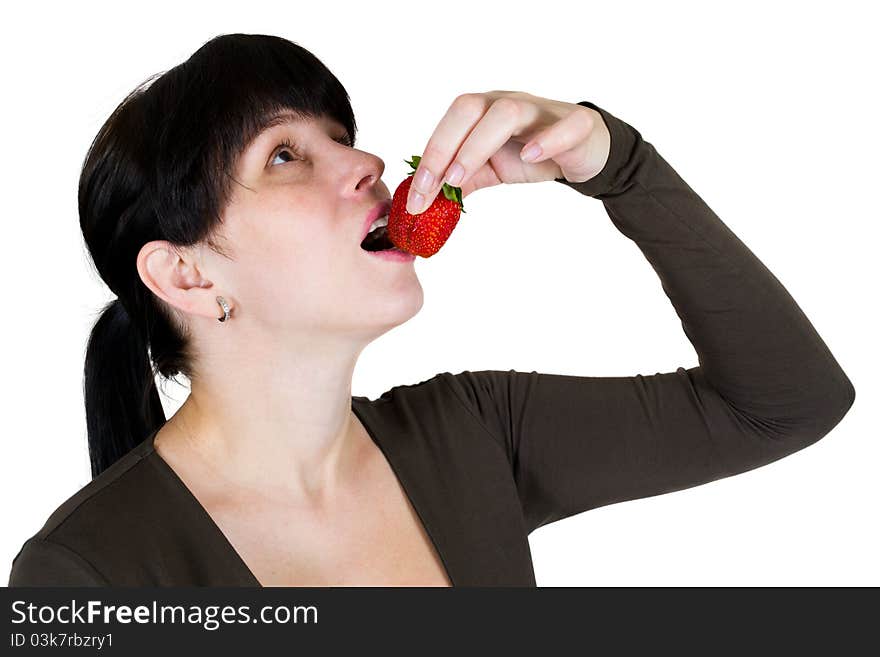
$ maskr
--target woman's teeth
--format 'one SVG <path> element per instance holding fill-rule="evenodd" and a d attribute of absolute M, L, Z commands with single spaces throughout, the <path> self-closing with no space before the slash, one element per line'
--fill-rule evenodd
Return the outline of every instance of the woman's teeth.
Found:
<path fill-rule="evenodd" d="M 370 251 L 383 250 L 393 248 L 394 244 L 390 240 L 387 234 L 388 214 L 378 218 L 372 223 L 368 232 L 361 244 L 361 248 Z"/>
<path fill-rule="evenodd" d="M 395 247 L 388 236 L 386 224 L 382 224 L 367 234 L 361 244 L 361 248 L 368 251 L 386 250 Z"/>
<path fill-rule="evenodd" d="M 388 214 L 378 218 L 371 224 L 368 234 L 377 228 L 381 226 L 387 226 L 388 222 Z"/>

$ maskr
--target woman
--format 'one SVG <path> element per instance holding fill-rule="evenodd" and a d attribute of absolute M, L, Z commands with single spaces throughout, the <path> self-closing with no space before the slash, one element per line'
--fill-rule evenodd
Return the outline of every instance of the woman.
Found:
<path fill-rule="evenodd" d="M 444 179 L 468 192 L 499 183 L 554 181 L 602 201 L 614 225 L 640 248 L 655 270 L 699 356 L 700 366 L 647 376 L 599 378 L 510 371 L 444 372 L 420 383 L 395 386 L 375 400 L 351 396 L 351 377 L 359 354 L 370 341 L 419 312 L 423 295 L 411 261 L 386 261 L 359 248 L 371 219 L 388 211 L 381 159 L 354 148 L 355 122 L 344 87 L 309 51 L 276 36 L 233 34 L 213 38 L 183 63 L 127 97 L 102 127 L 85 161 L 79 192 L 80 226 L 99 274 L 118 297 L 96 322 L 86 353 L 85 396 L 93 479 L 54 512 L 14 559 L 9 585 L 441 585 L 535 585 L 527 535 L 540 526 L 601 506 L 687 488 L 759 467 L 816 442 L 836 425 L 854 402 L 854 388 L 806 317 L 780 283 L 633 127 L 591 102 L 569 103 L 506 90 L 460 96 L 449 108 L 424 150 L 407 208 L 417 214 L 435 198 Z M 156 372 L 167 378 L 183 372 L 191 381 L 191 395 L 166 422 L 153 377 Z"/>

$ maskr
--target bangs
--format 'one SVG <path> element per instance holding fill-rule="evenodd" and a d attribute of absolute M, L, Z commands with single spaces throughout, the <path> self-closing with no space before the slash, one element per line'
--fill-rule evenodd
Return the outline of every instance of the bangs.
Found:
<path fill-rule="evenodd" d="M 215 147 L 207 149 L 215 165 L 231 176 L 241 155 L 251 142 L 265 130 L 286 120 L 288 115 L 301 119 L 317 119 L 324 115 L 342 124 L 353 144 L 356 137 L 356 123 L 348 95 L 342 84 L 323 63 L 307 50 L 290 41 L 267 35 L 233 35 L 223 35 L 225 47 L 214 53 L 211 46 L 215 40 L 210 41 L 192 55 L 185 65 L 204 69 L 204 87 L 193 91 L 193 96 L 203 100 L 196 114 L 204 117 L 206 131 L 205 138 Z"/>
<path fill-rule="evenodd" d="M 173 105 L 162 108 L 163 124 L 156 127 L 155 162 L 158 166 L 154 173 L 158 191 L 177 188 L 179 193 L 166 198 L 171 204 L 193 196 L 193 189 L 201 186 L 205 195 L 213 197 L 210 209 L 216 219 L 230 198 L 231 188 L 241 155 L 256 137 L 287 114 L 306 119 L 331 118 L 343 126 L 352 144 L 356 137 L 356 123 L 348 94 L 339 80 L 316 56 L 295 43 L 279 37 L 268 35 L 227 34 L 214 38 L 195 51 L 190 58 L 155 81 L 152 97 L 173 100 Z M 157 209 L 160 218 L 183 208 L 166 206 Z"/>

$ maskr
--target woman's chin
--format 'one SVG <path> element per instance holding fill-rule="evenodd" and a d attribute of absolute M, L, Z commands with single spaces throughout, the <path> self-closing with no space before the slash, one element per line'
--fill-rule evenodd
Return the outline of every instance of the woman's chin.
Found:
<path fill-rule="evenodd" d="M 374 303 L 365 314 L 374 316 L 377 322 L 387 328 L 393 327 L 404 323 L 416 315 L 422 307 L 424 302 L 424 296 L 423 289 L 417 277 L 412 275 L 404 284 L 396 285 L 380 298 L 373 298 Z"/>

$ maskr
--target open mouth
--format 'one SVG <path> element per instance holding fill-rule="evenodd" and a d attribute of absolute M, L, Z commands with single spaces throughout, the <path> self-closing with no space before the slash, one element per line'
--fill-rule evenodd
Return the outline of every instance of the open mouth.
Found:
<path fill-rule="evenodd" d="M 361 243 L 361 248 L 367 251 L 376 251 L 393 250 L 406 253 L 395 246 L 388 237 L 387 230 L 388 216 L 384 215 L 374 221 L 369 232 Z"/>
<path fill-rule="evenodd" d="M 361 248 L 367 251 L 378 251 L 396 248 L 387 235 L 387 226 L 381 226 L 369 232 L 361 244 Z"/>

